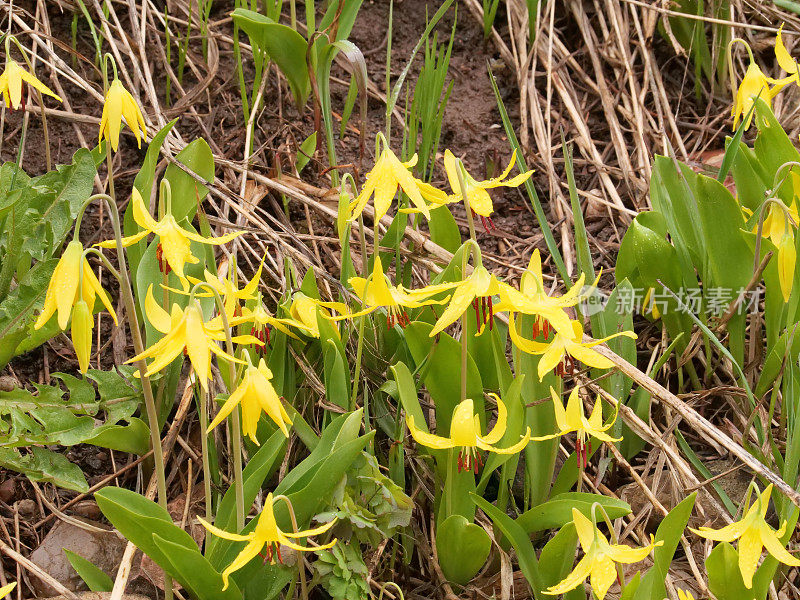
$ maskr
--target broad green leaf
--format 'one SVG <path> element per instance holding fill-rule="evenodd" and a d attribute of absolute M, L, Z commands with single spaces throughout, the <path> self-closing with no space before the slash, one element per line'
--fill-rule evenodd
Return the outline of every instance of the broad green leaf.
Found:
<path fill-rule="evenodd" d="M 520 569 L 526 578 L 536 600 L 541 600 L 547 597 L 542 595 L 543 583 L 539 570 L 539 562 L 529 536 L 518 523 L 484 499 L 472 493 L 472 498 L 478 507 L 486 513 L 495 525 L 510 542 L 516 551 Z"/>
<path fill-rule="evenodd" d="M 641 579 L 638 589 L 634 597 L 638 600 L 660 600 L 667 595 L 665 583 L 673 557 L 680 541 L 681 536 L 686 528 L 693 509 L 697 493 L 695 491 L 680 503 L 661 521 L 655 535 L 655 542 L 663 542 L 662 546 L 657 546 L 653 552 L 654 564 Z"/>
<path fill-rule="evenodd" d="M 446 578 L 450 581 L 459 585 L 466 585 L 484 566 L 491 549 L 491 540 L 485 531 L 479 526 L 469 522 L 463 515 L 455 514 L 445 519 L 437 528 L 436 541 L 439 563 Z"/>
<path fill-rule="evenodd" d="M 631 510 L 629 505 L 624 501 L 600 495 L 588 493 L 568 492 L 554 497 L 550 500 L 532 508 L 519 516 L 516 520 L 517 525 L 528 534 L 549 529 L 557 529 L 573 521 L 572 508 L 578 509 L 585 517 L 591 518 L 591 508 L 596 503 L 600 504 L 611 519 L 615 519 L 630 514 Z"/>
<path fill-rule="evenodd" d="M 221 575 L 200 552 L 192 537 L 186 532 L 173 524 L 171 516 L 162 507 L 134 492 L 121 488 L 105 488 L 95 493 L 97 503 L 106 518 L 129 540 L 200 600 L 238 600 L 242 595 L 234 581 L 224 593 Z M 196 583 L 201 584 L 199 588 L 194 587 Z"/>
<path fill-rule="evenodd" d="M 288 26 L 277 23 L 271 19 L 254 11 L 238 8 L 232 12 L 234 23 L 247 33 L 253 46 L 266 53 L 278 66 L 287 79 L 298 107 L 304 104 L 310 92 L 310 84 L 308 68 L 306 61 L 307 42 L 301 35 Z"/>
<path fill-rule="evenodd" d="M 539 557 L 539 564 L 542 583 L 545 588 L 554 586 L 565 578 L 572 569 L 578 543 L 578 539 L 574 524 L 571 522 L 564 525 L 543 548 Z"/>
<path fill-rule="evenodd" d="M 45 448 L 33 446 L 28 454 L 22 454 L 14 448 L 0 447 L 0 466 L 23 474 L 33 481 L 40 482 L 50 482 L 61 488 L 72 490 L 82 493 L 86 493 L 89 487 L 81 470 L 78 466 L 72 463 L 63 455 Z"/>
<path fill-rule="evenodd" d="M 188 222 L 192 221 L 198 209 L 208 193 L 208 188 L 200 183 L 191 175 L 175 164 L 168 164 L 164 174 L 164 179 L 170 183 L 172 202 L 172 214 L 178 222 L 185 218 Z M 215 170 L 213 155 L 208 143 L 202 137 L 192 141 L 175 156 L 175 161 L 187 167 L 206 181 L 213 182 Z"/>
<path fill-rule="evenodd" d="M 91 562 L 79 555 L 65 548 L 64 552 L 71 565 L 89 588 L 90 591 L 97 592 L 110 592 L 113 588 L 113 580 L 105 573 Z"/>
<path fill-rule="evenodd" d="M 243 499 L 246 510 L 252 505 L 258 493 L 267 479 L 277 469 L 279 461 L 285 451 L 286 439 L 281 431 L 276 431 L 269 439 L 248 462 L 243 471 Z M 223 530 L 232 531 L 235 525 L 235 490 L 232 485 L 223 497 L 217 509 L 214 521 L 214 525 Z M 218 548 L 227 546 L 231 543 L 215 536 L 207 536 L 206 547 L 206 555 L 211 563 L 218 568 L 225 567 L 214 560 L 223 552 Z"/>

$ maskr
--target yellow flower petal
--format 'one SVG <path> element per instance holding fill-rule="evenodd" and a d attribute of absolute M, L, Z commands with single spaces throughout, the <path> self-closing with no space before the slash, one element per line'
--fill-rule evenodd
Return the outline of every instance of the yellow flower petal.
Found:
<path fill-rule="evenodd" d="M 455 447 L 455 445 L 452 440 L 428 433 L 416 427 L 413 416 L 409 415 L 407 418 L 407 424 L 411 435 L 421 445 L 435 449 L 447 449 Z"/>

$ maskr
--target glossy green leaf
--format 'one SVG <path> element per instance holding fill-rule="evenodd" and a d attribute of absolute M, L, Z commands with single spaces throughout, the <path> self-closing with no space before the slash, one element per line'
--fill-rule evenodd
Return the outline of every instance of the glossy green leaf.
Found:
<path fill-rule="evenodd" d="M 459 585 L 466 585 L 480 570 L 485 564 L 491 549 L 491 541 L 488 535 L 480 526 L 470 522 L 462 515 L 454 514 L 443 521 L 437 528 L 436 543 L 439 562 L 443 573 L 448 580 Z"/>
<path fill-rule="evenodd" d="M 289 27 L 275 22 L 271 19 L 254 11 L 238 8 L 232 12 L 234 23 L 247 33 L 253 45 L 270 57 L 278 66 L 286 77 L 298 106 L 303 106 L 310 92 L 310 84 L 308 68 L 306 61 L 307 42 L 301 35 Z"/>
<path fill-rule="evenodd" d="M 222 591 L 223 584 L 221 575 L 201 553 L 192 537 L 186 532 L 173 524 L 171 517 L 163 508 L 142 496 L 126 489 L 109 487 L 94 493 L 97 503 L 106 518 L 129 540 L 187 589 L 199 600 L 237 600 L 241 598 L 241 593 L 233 581 L 226 591 Z"/>
<path fill-rule="evenodd" d="M 667 594 L 665 583 L 674 555 L 692 512 L 695 503 L 697 492 L 691 494 L 681 502 L 661 521 L 655 535 L 655 543 L 663 542 L 662 546 L 658 546 L 653 550 L 654 564 L 641 579 L 635 596 L 636 600 L 662 600 Z"/>
<path fill-rule="evenodd" d="M 542 594 L 543 582 L 539 570 L 539 562 L 529 536 L 518 523 L 484 499 L 472 493 L 472 498 L 476 505 L 487 514 L 494 524 L 511 543 L 516 551 L 520 569 L 526 578 L 536 600 L 541 600 L 547 597 Z"/>
<path fill-rule="evenodd" d="M 540 573 L 544 589 L 554 586 L 565 578 L 572 570 L 578 544 L 578 539 L 574 524 L 571 522 L 566 524 L 549 540 L 540 553 L 539 560 Z"/>
<path fill-rule="evenodd" d="M 560 528 L 573 521 L 572 508 L 578 509 L 585 517 L 591 518 L 591 508 L 596 503 L 603 507 L 611 520 L 630 514 L 631 510 L 629 505 L 624 501 L 600 495 L 588 493 L 568 492 L 559 495 L 521 514 L 516 520 L 519 527 L 529 534 L 544 530 Z"/>
<path fill-rule="evenodd" d="M 90 591 L 97 592 L 110 592 L 113 588 L 113 579 L 92 563 L 78 554 L 65 548 L 64 552 L 69 562 L 88 587 Z"/>

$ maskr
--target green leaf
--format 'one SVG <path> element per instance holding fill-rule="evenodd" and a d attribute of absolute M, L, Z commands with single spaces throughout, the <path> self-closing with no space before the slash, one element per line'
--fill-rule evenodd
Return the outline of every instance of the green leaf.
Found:
<path fill-rule="evenodd" d="M 311 159 L 316 149 L 317 139 L 317 132 L 315 131 L 301 143 L 295 159 L 295 167 L 299 175 L 303 170 Z"/>
<path fill-rule="evenodd" d="M 44 327 L 37 332 L 32 329 L 34 311 L 41 308 L 44 301 L 44 295 L 57 262 L 57 258 L 36 263 L 20 280 L 17 286 L 6 296 L 0 300 L 0 367 L 4 366 L 13 356 L 35 348 L 60 331 L 57 327 Z M 12 343 L 12 336 L 16 336 L 16 341 Z"/>
<path fill-rule="evenodd" d="M 763 581 L 759 581 L 759 571 L 755 575 L 752 589 L 748 589 L 744 584 L 738 565 L 738 553 L 727 541 L 718 544 L 711 552 L 705 562 L 708 578 L 709 589 L 718 600 L 766 600 L 766 587 L 760 594 Z M 770 581 L 767 579 L 766 583 L 768 587 Z"/>
<path fill-rule="evenodd" d="M 454 255 L 462 243 L 459 227 L 447 206 L 442 206 L 431 211 L 431 217 L 428 223 L 432 241 Z"/>
<path fill-rule="evenodd" d="M 672 510 L 660 523 L 655 536 L 655 543 L 663 542 L 662 546 L 657 546 L 653 552 L 654 564 L 642 578 L 635 596 L 636 600 L 662 600 L 667 594 L 665 583 L 673 557 L 692 512 L 696 498 L 696 492 L 687 497 Z"/>
<path fill-rule="evenodd" d="M 334 341 L 329 338 L 324 347 L 324 379 L 327 399 L 334 404 L 346 410 L 350 407 L 350 392 L 348 383 L 350 379 L 350 372 L 337 347 Z"/>
<path fill-rule="evenodd" d="M 516 520 L 517 525 L 528 534 L 549 529 L 560 528 L 573 521 L 572 510 L 574 508 L 580 511 L 586 518 L 591 518 L 591 507 L 596 503 L 601 504 L 611 520 L 630 514 L 631 510 L 629 505 L 623 501 L 596 494 L 575 492 L 567 492 L 559 495 L 521 514 Z"/>
<path fill-rule="evenodd" d="M 256 12 L 242 8 L 237 8 L 232 12 L 233 21 L 248 35 L 253 46 L 265 53 L 276 63 L 286 77 L 298 107 L 304 104 L 310 92 L 310 84 L 308 68 L 306 61 L 307 42 L 302 36 L 290 27 L 275 22 L 271 19 Z"/>
<path fill-rule="evenodd" d="M 445 519 L 437 528 L 436 543 L 439 562 L 443 573 L 448 580 L 459 585 L 466 585 L 480 570 L 485 564 L 491 549 L 491 540 L 485 531 L 478 525 L 468 522 L 464 515 L 454 514 Z"/>
<path fill-rule="evenodd" d="M 487 501 L 475 494 L 470 495 L 477 506 L 489 516 L 495 525 L 510 542 L 516 551 L 520 568 L 530 586 L 535 600 L 542 600 L 543 582 L 539 570 L 539 563 L 529 536 L 519 524 Z"/>
<path fill-rule="evenodd" d="M 64 552 L 71 565 L 92 592 L 110 592 L 113 588 L 113 580 L 105 573 L 91 562 L 79 555 L 65 548 Z"/>
<path fill-rule="evenodd" d="M 89 487 L 79 467 L 73 464 L 63 455 L 45 448 L 32 446 L 29 454 L 22 454 L 17 450 L 13 448 L 0 447 L 0 467 L 16 471 L 25 475 L 34 482 L 49 482 L 60 487 L 82 493 L 88 492 Z"/>
<path fill-rule="evenodd" d="M 223 583 L 221 575 L 201 553 L 191 536 L 186 532 L 173 524 L 172 519 L 165 509 L 142 496 L 126 489 L 109 487 L 94 493 L 97 503 L 106 518 L 129 540 L 200 600 L 238 600 L 242 597 L 237 585 L 232 581 L 227 590 L 222 592 Z"/>
<path fill-rule="evenodd" d="M 565 578 L 571 572 L 578 543 L 578 539 L 574 524 L 571 522 L 564 525 L 542 549 L 539 559 L 540 573 L 544 589 L 554 586 Z"/>
<path fill-rule="evenodd" d="M 163 178 L 170 183 L 172 202 L 172 214 L 178 222 L 185 218 L 189 223 L 194 219 L 195 214 L 208 193 L 208 188 L 200 183 L 193 177 L 176 164 L 167 165 Z M 213 182 L 215 170 L 213 154 L 207 142 L 202 137 L 192 141 L 175 156 L 175 161 L 187 167 L 206 181 Z"/>

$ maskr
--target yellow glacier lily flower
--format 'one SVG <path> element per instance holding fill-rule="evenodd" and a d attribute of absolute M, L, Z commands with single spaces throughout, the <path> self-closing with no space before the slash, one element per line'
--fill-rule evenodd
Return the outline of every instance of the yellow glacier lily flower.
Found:
<path fill-rule="evenodd" d="M 651 544 L 636 548 L 620 544 L 610 544 L 606 538 L 592 522 L 578 510 L 572 508 L 573 521 L 584 555 L 570 574 L 562 581 L 543 592 L 549 595 L 558 595 L 563 594 L 581 585 L 588 577 L 592 589 L 599 600 L 604 600 L 607 592 L 618 576 L 615 563 L 630 564 L 640 562 L 650 554 L 655 547 L 663 545 L 663 541 L 655 542 L 651 539 Z"/>
<path fill-rule="evenodd" d="M 681 600 L 696 600 L 691 592 L 687 590 L 677 589 L 678 599 Z"/>
<path fill-rule="evenodd" d="M 228 416 L 239 403 L 242 407 L 242 428 L 244 435 L 248 436 L 255 444 L 259 445 L 256 435 L 258 422 L 262 411 L 273 420 L 287 438 L 289 434 L 287 424 L 291 426 L 292 422 L 271 382 L 273 375 L 262 357 L 257 367 L 249 364 L 240 383 L 225 402 L 216 416 L 207 429 L 207 434 Z"/>
<path fill-rule="evenodd" d="M 567 335 L 557 332 L 552 341 L 548 343 L 544 343 L 522 337 L 517 330 L 513 312 L 509 318 L 509 331 L 512 341 L 517 348 L 529 354 L 541 355 L 538 367 L 538 374 L 541 381 L 546 374 L 558 367 L 557 374 L 561 376 L 574 373 L 575 367 L 575 359 L 592 368 L 606 369 L 615 366 L 610 360 L 596 352 L 593 347 L 619 336 L 625 336 L 636 340 L 636 334 L 630 331 L 619 332 L 606 337 L 585 342 L 583 340 L 584 330 L 582 324 L 577 321 L 572 321 L 572 335 Z"/>
<path fill-rule="evenodd" d="M 736 93 L 734 105 L 731 110 L 734 118 L 733 130 L 737 129 L 740 118 L 745 117 L 753 106 L 755 98 L 759 97 L 771 107 L 772 100 L 787 84 L 796 79 L 796 75 L 777 80 L 766 76 L 755 62 L 751 49 L 745 43 L 750 59 L 750 63 Z M 776 56 L 782 68 L 786 68 L 792 60 L 781 43 L 782 51 L 781 53 L 776 42 Z M 752 119 L 752 115 L 744 124 L 745 130 L 749 129 Z"/>
<path fill-rule="evenodd" d="M 370 198 L 374 194 L 375 221 L 379 221 L 387 212 L 399 186 L 410 199 L 418 211 L 423 213 L 429 220 L 430 216 L 429 209 L 421 194 L 420 187 L 420 181 L 415 178 L 409 169 L 415 165 L 417 161 L 416 153 L 408 162 L 401 162 L 388 146 L 382 136 L 383 149 L 371 171 L 367 174 L 365 183 L 360 194 L 350 205 L 351 213 L 351 220 L 357 218 L 363 211 Z"/>
<path fill-rule="evenodd" d="M 588 454 L 591 450 L 591 442 L 587 445 L 587 438 L 594 437 L 601 441 L 612 442 L 618 442 L 623 438 L 613 438 L 605 432 L 612 427 L 617 417 L 617 412 L 607 424 L 603 424 L 602 406 L 601 399 L 598 394 L 591 414 L 587 420 L 577 386 L 571 391 L 565 408 L 557 392 L 551 386 L 550 391 L 553 402 L 554 413 L 558 430 L 556 434 L 530 438 L 535 441 L 543 441 L 564 435 L 573 432 L 577 433 L 576 446 L 577 464 L 586 468 L 588 460 Z"/>
<path fill-rule="evenodd" d="M 197 302 L 193 302 L 183 309 L 177 304 L 173 304 L 171 313 L 167 313 L 154 299 L 151 285 L 148 289 L 145 301 L 145 313 L 154 328 L 166 336 L 126 363 L 130 363 L 149 358 L 154 358 L 145 374 L 148 377 L 166 367 L 185 350 L 203 389 L 208 390 L 208 381 L 211 377 L 211 370 L 210 366 L 212 353 L 229 361 L 244 364 L 243 360 L 238 359 L 221 349 L 218 343 L 227 339 L 219 316 L 205 323 Z M 260 344 L 259 340 L 249 336 L 233 336 L 233 341 L 241 344 L 253 343 Z"/>
<path fill-rule="evenodd" d="M 74 307 L 82 299 L 93 312 L 96 297 L 98 297 L 111 315 L 115 324 L 118 324 L 116 315 L 108 295 L 102 287 L 85 257 L 82 244 L 76 240 L 72 240 L 68 245 L 55 267 L 48 286 L 42 311 L 34 324 L 34 329 L 40 329 L 57 312 L 57 319 L 59 327 L 65 331 Z"/>
<path fill-rule="evenodd" d="M 499 187 L 518 187 L 531 177 L 533 170 L 521 173 L 510 179 L 506 179 L 516 163 L 516 152 L 515 150 L 508 165 L 500 176 L 480 181 L 476 180 L 465 169 L 463 173 L 467 202 L 474 213 L 481 217 L 485 229 L 495 228 L 489 216 L 494 212 L 492 199 L 487 190 Z M 432 195 L 429 199 L 438 204 L 451 203 L 461 201 L 463 197 L 458 174 L 461 162 L 448 148 L 444 156 L 444 164 L 450 187 L 453 193 L 442 200 Z"/>
<path fill-rule="evenodd" d="M 205 269 L 203 280 L 191 276 L 187 277 L 188 282 L 193 285 L 200 283 L 205 283 L 219 294 L 223 301 L 225 312 L 230 324 L 244 322 L 242 308 L 239 301 L 255 300 L 263 266 L 263 261 L 255 274 L 243 288 L 239 289 L 233 279 L 234 269 L 229 270 L 227 277 L 221 279 Z M 201 288 L 196 292 L 195 297 L 212 297 L 213 293 Z M 186 290 L 167 288 L 174 292 L 185 295 L 190 293 Z"/>
<path fill-rule="evenodd" d="M 494 445 L 504 436 L 507 426 L 507 409 L 503 401 L 496 394 L 489 394 L 496 399 L 498 409 L 497 420 L 492 430 L 485 435 L 481 435 L 480 418 L 474 411 L 474 404 L 472 399 L 463 400 L 454 410 L 450 426 L 450 437 L 446 438 L 425 432 L 416 426 L 412 415 L 408 415 L 407 422 L 411 436 L 423 446 L 439 450 L 459 447 L 458 471 L 473 469 L 476 474 L 482 462 L 477 450 L 479 449 L 500 454 L 515 454 L 521 451 L 530 441 L 530 427 L 517 443 L 507 448 L 499 448 Z"/>
<path fill-rule="evenodd" d="M 282 531 L 278 526 L 274 512 L 274 503 L 273 494 L 269 493 L 265 501 L 263 510 L 257 518 L 256 528 L 250 533 L 246 535 L 233 534 L 222 530 L 210 524 L 203 519 L 198 517 L 199 521 L 209 532 L 218 537 L 233 541 L 243 541 L 248 543 L 230 565 L 223 571 L 222 575 L 224 584 L 223 591 L 228 588 L 230 575 L 246 565 L 261 552 L 262 548 L 266 545 L 266 560 L 273 564 L 277 561 L 281 563 L 280 545 L 286 546 L 297 551 L 313 552 L 330 548 L 337 543 L 336 538 L 326 544 L 315 547 L 308 547 L 302 546 L 292 541 L 294 539 L 319 535 L 325 533 L 336 523 L 335 519 L 319 527 L 294 533 Z"/>
<path fill-rule="evenodd" d="M 762 226 L 762 237 L 767 238 L 775 245 L 778 251 L 777 255 L 779 280 L 784 301 L 787 302 L 792 291 L 796 261 L 795 229 L 800 221 L 796 204 L 794 198 L 788 206 L 778 199 L 774 198 L 769 200 Z M 791 177 L 796 197 L 800 184 L 800 175 L 791 171 Z M 742 208 L 748 219 L 752 214 L 748 209 Z M 758 222 L 753 226 L 753 233 L 758 233 Z"/>
<path fill-rule="evenodd" d="M 494 307 L 496 312 L 515 312 L 537 316 L 533 326 L 533 338 L 538 337 L 540 329 L 543 331 L 545 340 L 549 337 L 551 327 L 557 331 L 568 335 L 572 334 L 572 323 L 564 309 L 575 305 L 582 301 L 584 295 L 582 291 L 585 278 L 582 273 L 574 285 L 563 296 L 551 296 L 546 293 L 542 273 L 540 251 L 535 249 L 530 259 L 528 266 L 522 275 L 519 291 L 503 282 L 500 287 L 500 303 Z"/>
<path fill-rule="evenodd" d="M 409 323 L 409 318 L 404 309 L 437 304 L 441 304 L 446 301 L 430 300 L 431 296 L 450 288 L 450 284 L 430 286 L 417 290 L 407 290 L 401 285 L 395 286 L 390 284 L 387 277 L 384 273 L 380 256 L 376 256 L 372 273 L 368 279 L 361 277 L 351 277 L 348 282 L 363 306 L 362 310 L 354 313 L 350 312 L 346 304 L 335 302 L 319 302 L 321 306 L 335 310 L 341 314 L 330 319 L 335 321 L 354 318 L 368 314 L 380 308 L 384 308 L 388 311 L 387 327 L 391 328 L 396 323 L 403 327 Z"/>
<path fill-rule="evenodd" d="M 222 245 L 241 235 L 242 231 L 233 232 L 222 236 L 207 238 L 182 228 L 172 214 L 166 214 L 160 221 L 156 221 L 150 214 L 141 195 L 136 188 L 132 188 L 133 220 L 144 230 L 134 235 L 122 239 L 122 246 L 127 247 L 141 240 L 151 233 L 159 237 L 159 242 L 157 254 L 160 264 L 162 258 L 166 260 L 166 265 L 162 265 L 162 271 L 168 273 L 171 268 L 181 279 L 185 279 L 184 268 L 186 263 L 196 264 L 200 261 L 191 252 L 190 241 L 213 245 Z M 105 248 L 115 248 L 117 243 L 113 240 L 107 240 L 96 245 Z"/>
<path fill-rule="evenodd" d="M 0 600 L 9 594 L 16 586 L 16 582 L 12 582 L 12 583 L 6 585 L 2 587 L 0 587 Z"/>
<path fill-rule="evenodd" d="M 330 320 L 331 316 L 330 312 L 322 306 L 320 301 L 306 296 L 303 292 L 299 292 L 294 295 L 289 309 L 289 313 L 292 320 L 304 326 L 304 332 L 315 339 L 320 337 L 318 318 L 318 312 L 325 318 Z"/>
<path fill-rule="evenodd" d="M 244 307 L 242 310 L 242 318 L 249 322 L 253 323 L 251 334 L 263 343 L 270 344 L 270 331 L 269 327 L 273 327 L 290 337 L 294 339 L 299 339 L 297 335 L 291 331 L 290 327 L 296 328 L 311 336 L 316 337 L 320 336 L 317 330 L 317 336 L 313 336 L 313 330 L 303 323 L 297 320 L 289 318 L 278 318 L 271 315 L 264 307 L 259 293 L 255 308 L 251 309 Z"/>
<path fill-rule="evenodd" d="M 438 319 L 429 335 L 433 337 L 460 318 L 471 304 L 474 306 L 479 332 L 488 323 L 492 329 L 495 310 L 493 296 L 500 293 L 501 286 L 497 278 L 482 265 L 477 265 L 468 277 L 460 282 L 441 284 L 437 287 L 441 289 L 450 289 L 455 288 L 449 303 L 443 313 Z"/>
<path fill-rule="evenodd" d="M 32 87 L 42 93 L 50 96 L 62 103 L 62 99 L 46 86 L 37 78 L 22 67 L 15 60 L 8 60 L 5 68 L 2 74 L 0 74 L 0 92 L 2 92 L 5 104 L 8 108 L 18 109 L 22 104 L 22 93 L 23 83 L 27 83 Z"/>
<path fill-rule="evenodd" d="M 783 522 L 779 530 L 773 530 L 765 520 L 773 485 L 769 484 L 747 511 L 742 519 L 724 527 L 718 530 L 706 527 L 695 529 L 689 528 L 694 533 L 709 540 L 724 542 L 731 542 L 738 539 L 739 568 L 745 585 L 748 589 L 752 588 L 752 582 L 763 548 L 776 559 L 787 566 L 800 566 L 800 560 L 789 553 L 780 539 L 786 532 L 787 522 Z"/>
<path fill-rule="evenodd" d="M 146 137 L 146 127 L 141 110 L 133 97 L 116 77 L 106 92 L 101 118 L 98 141 L 104 138 L 109 141 L 113 151 L 117 152 L 123 117 L 136 138 L 140 149 L 142 139 Z"/>

